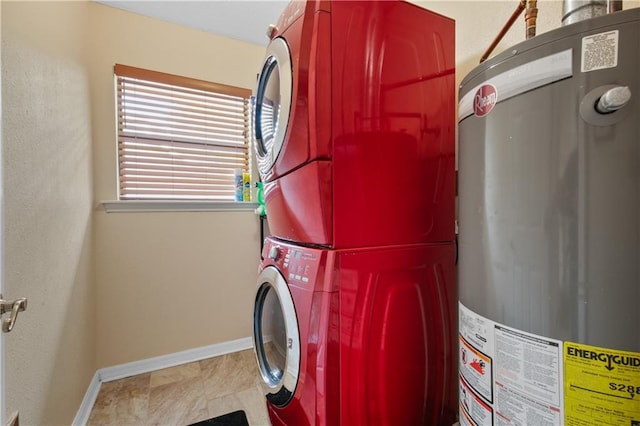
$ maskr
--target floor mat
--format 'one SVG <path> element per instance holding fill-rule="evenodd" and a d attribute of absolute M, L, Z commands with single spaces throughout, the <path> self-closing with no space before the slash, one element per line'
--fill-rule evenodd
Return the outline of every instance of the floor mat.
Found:
<path fill-rule="evenodd" d="M 192 424 L 188 426 L 249 426 L 249 424 L 245 412 L 240 410 L 212 418 Z"/>

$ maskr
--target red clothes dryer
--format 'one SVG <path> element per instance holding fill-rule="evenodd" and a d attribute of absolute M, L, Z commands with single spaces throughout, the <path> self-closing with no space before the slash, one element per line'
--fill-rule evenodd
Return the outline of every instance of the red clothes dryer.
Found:
<path fill-rule="evenodd" d="M 270 232 L 276 237 L 293 242 L 339 248 L 449 241 L 454 239 L 454 147 L 455 115 L 454 62 L 454 21 L 403 1 L 294 1 L 287 7 L 273 31 L 259 79 L 252 111 L 252 126 L 261 178 L 263 182 Z"/>
<path fill-rule="evenodd" d="M 455 422 L 457 410 L 456 298 L 454 275 L 454 244 L 423 244 L 337 250 L 323 250 L 287 244 L 268 238 L 263 250 L 263 260 L 258 278 L 254 312 L 254 343 L 259 366 L 266 390 L 268 412 L 273 425 L 326 425 L 330 426 L 411 425 L 450 425 Z"/>

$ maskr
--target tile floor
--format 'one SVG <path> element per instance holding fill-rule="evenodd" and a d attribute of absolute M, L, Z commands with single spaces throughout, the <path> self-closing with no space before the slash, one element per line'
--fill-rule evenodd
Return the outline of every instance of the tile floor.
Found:
<path fill-rule="evenodd" d="M 127 425 L 170 425 L 183 426 L 237 410 L 244 410 L 251 426 L 270 426 L 260 385 L 260 378 L 252 349 L 238 352 L 109 382 L 103 383 L 86 426 Z"/>

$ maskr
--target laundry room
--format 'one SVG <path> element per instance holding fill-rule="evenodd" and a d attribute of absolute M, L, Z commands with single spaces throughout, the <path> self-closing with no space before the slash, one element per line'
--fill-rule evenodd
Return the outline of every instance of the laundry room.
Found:
<path fill-rule="evenodd" d="M 635 304 L 640 296 L 640 213 L 638 127 L 640 1 L 511 0 L 491 1 L 95 1 L 0 1 L 1 59 L 1 282 L 3 330 L 0 346 L 0 423 L 35 425 L 87 424 L 250 425 L 463 424 L 640 424 L 640 342 Z M 207 135 L 190 96 L 203 96 L 218 125 Z"/>

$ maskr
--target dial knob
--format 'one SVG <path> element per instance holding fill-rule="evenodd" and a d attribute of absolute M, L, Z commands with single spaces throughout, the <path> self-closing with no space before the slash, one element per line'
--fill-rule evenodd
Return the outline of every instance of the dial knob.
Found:
<path fill-rule="evenodd" d="M 274 38 L 277 34 L 278 30 L 276 25 L 270 24 L 267 29 L 266 34 L 267 36 L 270 40 Z"/>
<path fill-rule="evenodd" d="M 281 248 L 278 246 L 272 246 L 269 251 L 268 256 L 271 260 L 276 261 L 280 258 L 281 254 Z"/>

